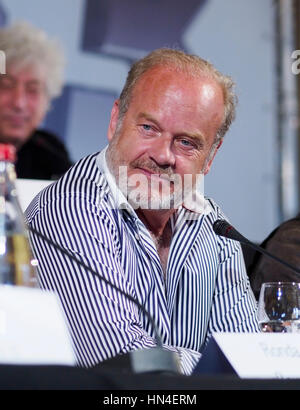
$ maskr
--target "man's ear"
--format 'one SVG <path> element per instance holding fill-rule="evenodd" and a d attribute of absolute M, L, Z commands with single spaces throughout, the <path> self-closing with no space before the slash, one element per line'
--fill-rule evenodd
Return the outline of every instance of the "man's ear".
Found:
<path fill-rule="evenodd" d="M 108 140 L 111 141 L 115 133 L 117 126 L 119 114 L 119 100 L 115 100 L 114 104 L 111 111 L 110 120 L 108 130 Z"/>
<path fill-rule="evenodd" d="M 213 144 L 211 151 L 209 155 L 209 158 L 204 168 L 204 172 L 203 170 L 204 175 L 207 175 L 210 170 L 211 166 L 216 155 L 223 142 L 223 137 L 217 144 Z"/>

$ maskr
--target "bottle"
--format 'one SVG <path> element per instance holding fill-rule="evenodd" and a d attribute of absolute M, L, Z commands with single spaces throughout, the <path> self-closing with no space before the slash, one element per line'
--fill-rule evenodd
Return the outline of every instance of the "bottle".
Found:
<path fill-rule="evenodd" d="M 33 259 L 27 232 L 23 213 L 19 202 L 15 183 L 16 177 L 15 167 L 16 151 L 14 146 L 7 144 L 0 144 L 0 285 L 9 285 L 31 287 L 37 287 L 37 282 L 35 270 L 36 261 Z"/>

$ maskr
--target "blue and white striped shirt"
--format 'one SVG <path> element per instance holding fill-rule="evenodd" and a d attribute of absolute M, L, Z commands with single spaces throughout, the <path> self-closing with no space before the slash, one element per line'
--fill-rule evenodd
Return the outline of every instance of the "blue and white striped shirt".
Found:
<path fill-rule="evenodd" d="M 156 324 L 165 347 L 176 351 L 179 355 L 183 373 L 190 374 L 201 355 L 201 351 L 212 332 L 258 332 L 256 302 L 250 287 L 240 246 L 237 242 L 217 236 L 212 229 L 214 220 L 225 217 L 216 204 L 210 200 L 210 212 L 191 220 L 185 218 L 187 210 L 183 208 L 171 220 L 173 234 L 168 259 L 166 274 L 164 274 L 155 245 L 147 229 L 130 206 L 123 201 L 120 210 L 120 200 L 112 186 L 114 182 L 106 167 L 104 152 L 84 158 L 74 165 L 61 179 L 44 189 L 32 202 L 26 211 L 27 223 L 69 251 L 76 257 L 110 281 L 120 289 L 135 298 L 150 313 Z M 67 319 L 79 365 L 89 367 L 118 354 L 128 352 L 134 349 L 152 347 L 156 344 L 153 330 L 145 314 L 132 302 L 78 264 L 31 233 L 31 240 L 35 256 L 39 262 L 39 277 L 42 288 L 54 290 L 59 296 Z"/>

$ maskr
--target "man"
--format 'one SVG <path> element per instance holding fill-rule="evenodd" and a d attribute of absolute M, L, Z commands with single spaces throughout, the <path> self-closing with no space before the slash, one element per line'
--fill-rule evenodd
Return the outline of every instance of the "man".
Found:
<path fill-rule="evenodd" d="M 61 93 L 63 82 L 63 56 L 59 48 L 52 40 L 48 39 L 45 33 L 25 23 L 19 23 L 12 26 L 0 29 L 0 50 L 5 53 L 6 73 L 0 75 L 0 142 L 12 144 L 17 148 L 17 155 L 16 170 L 18 178 L 49 179 L 56 179 L 69 169 L 71 162 L 63 143 L 55 136 L 49 132 L 38 129 L 43 121 L 48 110 L 52 99 Z"/>
<path fill-rule="evenodd" d="M 99 277 L 91 273 L 37 236 L 32 234 L 32 245 L 39 262 L 41 287 L 55 290 L 60 297 L 68 320 L 79 363 L 84 366 L 92 366 L 108 358 L 136 349 L 153 347 L 156 343 L 151 323 L 137 305 L 106 284 L 99 278 L 103 277 L 138 301 L 154 319 L 166 349 L 174 349 L 179 356 L 182 371 L 186 374 L 191 373 L 211 332 L 216 331 L 257 331 L 256 303 L 248 281 L 239 243 L 215 236 L 212 228 L 213 222 L 224 215 L 213 201 L 204 199 L 198 191 L 197 176 L 208 173 L 214 157 L 234 116 L 235 97 L 232 90 L 232 81 L 219 73 L 209 64 L 200 58 L 170 49 L 160 49 L 133 65 L 119 100 L 113 106 L 108 131 L 109 147 L 101 152 L 83 159 L 72 168 L 64 177 L 41 193 L 27 210 L 28 224 L 67 250 L 98 273 Z"/>

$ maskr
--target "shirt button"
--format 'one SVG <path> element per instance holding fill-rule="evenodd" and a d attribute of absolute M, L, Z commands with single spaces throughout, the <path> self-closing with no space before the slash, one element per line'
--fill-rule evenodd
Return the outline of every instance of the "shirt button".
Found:
<path fill-rule="evenodd" d="M 136 232 L 135 231 L 135 236 L 136 240 L 140 240 L 140 237 L 138 233 Z"/>

